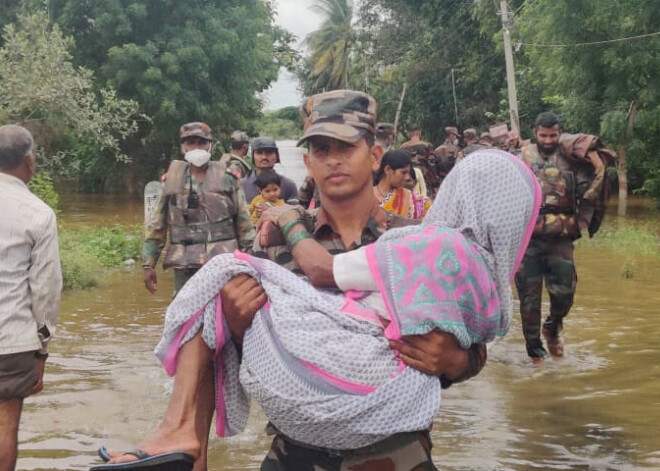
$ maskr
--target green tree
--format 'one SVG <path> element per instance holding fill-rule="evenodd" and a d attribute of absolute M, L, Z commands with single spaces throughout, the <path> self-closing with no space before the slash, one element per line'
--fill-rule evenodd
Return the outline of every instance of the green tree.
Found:
<path fill-rule="evenodd" d="M 404 0 L 365 0 L 358 11 L 358 33 L 361 44 L 359 49 L 365 53 L 355 60 L 356 72 L 351 75 L 360 77 L 351 84 L 362 89 L 369 83 L 369 92 L 378 99 L 380 119 L 393 122 L 404 85 L 408 86 L 402 106 L 402 120 L 404 127 L 414 123 L 421 125 L 428 140 L 439 142 L 444 137 L 442 130 L 446 125 L 458 125 L 462 127 L 485 127 L 506 114 L 502 101 L 506 94 L 504 58 L 501 46 L 501 26 L 492 1 L 459 2 L 452 0 L 423 0 L 412 2 Z M 518 0 L 509 3 L 516 9 L 522 2 Z M 454 83 L 456 91 L 456 114 L 453 87 Z"/>
<path fill-rule="evenodd" d="M 322 24 L 318 30 L 311 33 L 306 37 L 304 43 L 310 48 L 310 56 L 305 70 L 308 74 L 308 78 L 312 80 L 315 88 L 329 90 L 348 88 L 351 53 L 356 35 L 352 25 L 353 8 L 351 0 L 315 0 L 312 9 L 321 14 L 323 18 Z"/>
<path fill-rule="evenodd" d="M 140 123 L 138 132 L 124 147 L 131 158 L 128 174 L 128 186 L 134 192 L 138 192 L 142 183 L 161 174 L 170 159 L 178 153 L 178 129 L 184 122 L 206 121 L 213 127 L 217 137 L 247 125 L 249 120 L 259 116 L 261 103 L 257 94 L 275 80 L 280 66 L 290 66 L 293 56 L 289 45 L 293 36 L 273 26 L 273 12 L 269 3 L 264 0 L 203 0 L 191 3 L 174 0 L 109 0 L 101 2 L 81 2 L 77 0 L 50 0 L 51 17 L 77 40 L 76 61 L 97 72 L 103 84 L 114 86 L 120 96 L 136 100 L 140 105 L 140 112 L 152 117 L 152 121 Z"/>
<path fill-rule="evenodd" d="M 625 214 L 628 189 L 628 169 L 643 170 L 644 180 L 657 178 L 660 164 L 657 153 L 660 110 L 660 93 L 656 84 L 660 82 L 660 36 L 650 34 L 660 32 L 660 5 L 653 0 L 540 0 L 524 5 L 520 25 L 524 51 L 543 91 L 543 99 L 563 116 L 567 129 L 600 134 L 617 150 L 619 157 L 617 168 L 619 180 L 619 212 Z M 640 38 L 611 41 L 611 39 L 648 35 Z M 534 46 L 534 44 L 548 44 L 556 46 Z"/>
<path fill-rule="evenodd" d="M 87 69 L 73 65 L 70 51 L 74 46 L 72 38 L 64 36 L 57 25 L 50 27 L 45 13 L 40 12 L 29 15 L 19 15 L 17 23 L 5 26 L 0 54 L 0 114 L 3 120 L 18 123 L 25 126 L 31 130 L 42 153 L 47 157 L 46 166 L 61 163 L 61 168 L 72 169 L 79 168 L 82 162 L 108 157 L 114 160 L 127 161 L 127 156 L 121 151 L 120 143 L 138 128 L 135 119 L 138 104 L 132 101 L 118 99 L 113 88 L 100 88 L 96 94 L 93 73 Z M 76 149 L 61 143 L 69 138 L 91 143 L 99 152 L 85 154 L 77 153 Z"/>

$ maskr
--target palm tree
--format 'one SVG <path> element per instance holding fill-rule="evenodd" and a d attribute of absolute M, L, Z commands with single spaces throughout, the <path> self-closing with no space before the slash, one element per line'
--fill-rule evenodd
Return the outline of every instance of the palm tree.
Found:
<path fill-rule="evenodd" d="M 315 82 L 316 87 L 328 90 L 348 88 L 348 77 L 351 49 L 355 41 L 355 33 L 351 24 L 353 6 L 351 0 L 316 0 L 312 8 L 325 18 L 318 30 L 309 34 L 305 39 L 305 43 L 311 50 L 310 62 L 312 67 L 308 77 Z"/>

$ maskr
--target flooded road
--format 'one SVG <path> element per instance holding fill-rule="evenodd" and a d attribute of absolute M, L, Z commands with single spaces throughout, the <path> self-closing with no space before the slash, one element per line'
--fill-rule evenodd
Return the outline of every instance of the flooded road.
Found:
<path fill-rule="evenodd" d="M 660 256 L 627 253 L 578 242 L 576 254 L 579 279 L 575 305 L 565 323 L 566 358 L 532 367 L 526 357 L 517 313 L 508 336 L 491 346 L 487 365 L 479 377 L 446 390 L 432 431 L 434 461 L 441 470 L 647 470 L 660 469 L 660 320 Z M 172 291 L 172 273 L 159 271 L 159 292 L 153 297 L 144 288 L 139 267 L 114 270 L 101 288 L 63 293 L 60 322 L 47 366 L 44 392 L 27 400 L 20 431 L 19 470 L 83 470 L 99 462 L 95 451 L 101 443 L 113 448 L 130 448 L 156 425 L 165 407 L 171 383 L 151 352 L 160 337 L 163 315 Z M 270 441 L 263 430 L 266 418 L 255 409 L 246 432 L 229 440 L 212 438 L 210 445 L 210 471 L 258 469 Z M 115 196 L 79 195 L 65 198 L 60 219 L 67 224 L 141 224 L 142 203 Z M 646 200 L 631 200 L 629 218 L 617 220 L 613 207 L 605 228 L 645 225 L 660 234 L 660 213 L 650 209 Z M 284 151 L 282 172 L 299 182 L 305 174 L 299 159 Z M 633 266 L 632 278 L 622 278 L 622 266 Z"/>

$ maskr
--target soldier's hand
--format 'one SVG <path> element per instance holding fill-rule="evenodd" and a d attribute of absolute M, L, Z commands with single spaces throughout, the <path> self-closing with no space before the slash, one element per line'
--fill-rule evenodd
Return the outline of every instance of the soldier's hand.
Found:
<path fill-rule="evenodd" d="M 146 288 L 151 294 L 155 294 L 157 290 L 157 276 L 156 272 L 154 268 L 146 267 L 148 268 L 144 268 L 144 283 Z"/>
<path fill-rule="evenodd" d="M 436 329 L 426 334 L 402 337 L 402 342 L 390 341 L 390 346 L 399 352 L 399 356 L 405 364 L 427 374 L 437 376 L 443 375 L 448 379 L 453 380 L 459 377 L 468 368 L 468 352 L 460 347 L 455 337 L 451 334 Z"/>
<path fill-rule="evenodd" d="M 254 316 L 258 311 L 266 302 L 267 298 L 265 292 L 259 283 L 253 278 L 247 275 L 242 274 L 235 277 L 225 284 L 220 293 L 222 302 L 223 312 L 234 341 L 241 346 L 245 331 L 251 324 Z"/>
<path fill-rule="evenodd" d="M 37 362 L 39 371 L 38 375 L 38 379 L 36 383 L 30 393 L 31 395 L 36 394 L 42 391 L 43 387 L 43 378 L 45 367 L 46 357 L 42 358 L 37 358 Z"/>
<path fill-rule="evenodd" d="M 301 208 L 298 206 L 294 206 L 285 204 L 280 206 L 271 207 L 264 211 L 258 223 L 257 227 L 258 231 L 264 223 L 269 222 L 281 229 L 287 223 L 293 220 L 302 218 Z"/>

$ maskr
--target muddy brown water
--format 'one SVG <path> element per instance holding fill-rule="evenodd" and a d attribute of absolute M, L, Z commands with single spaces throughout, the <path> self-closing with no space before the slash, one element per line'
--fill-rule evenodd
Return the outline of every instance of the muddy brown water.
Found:
<path fill-rule="evenodd" d="M 434 460 L 440 470 L 643 470 L 660 469 L 660 282 L 660 256 L 639 256 L 579 244 L 576 253 L 579 281 L 574 307 L 565 325 L 566 357 L 533 367 L 526 360 L 517 313 L 508 337 L 491 345 L 488 364 L 477 378 L 446 390 L 432 430 Z M 130 448 L 156 425 L 163 412 L 172 385 L 152 353 L 161 333 L 163 314 L 172 293 L 172 274 L 159 271 L 159 292 L 153 296 L 145 290 L 138 266 L 111 271 L 101 288 L 63 293 L 60 321 L 47 367 L 44 392 L 26 401 L 20 432 L 19 470 L 84 470 L 99 462 L 95 451 L 101 443 L 113 448 Z M 209 470 L 257 469 L 270 443 L 264 431 L 265 416 L 255 407 L 246 432 L 232 439 L 210 439 Z M 60 219 L 66 224 L 142 223 L 142 202 L 118 196 L 65 195 Z M 660 216 L 645 199 L 632 199 L 628 218 L 618 220 L 612 212 L 605 226 L 647 225 L 660 234 Z M 285 173 L 300 182 L 305 171 L 291 150 L 284 150 Z M 633 262 L 633 279 L 622 278 L 622 267 Z"/>

